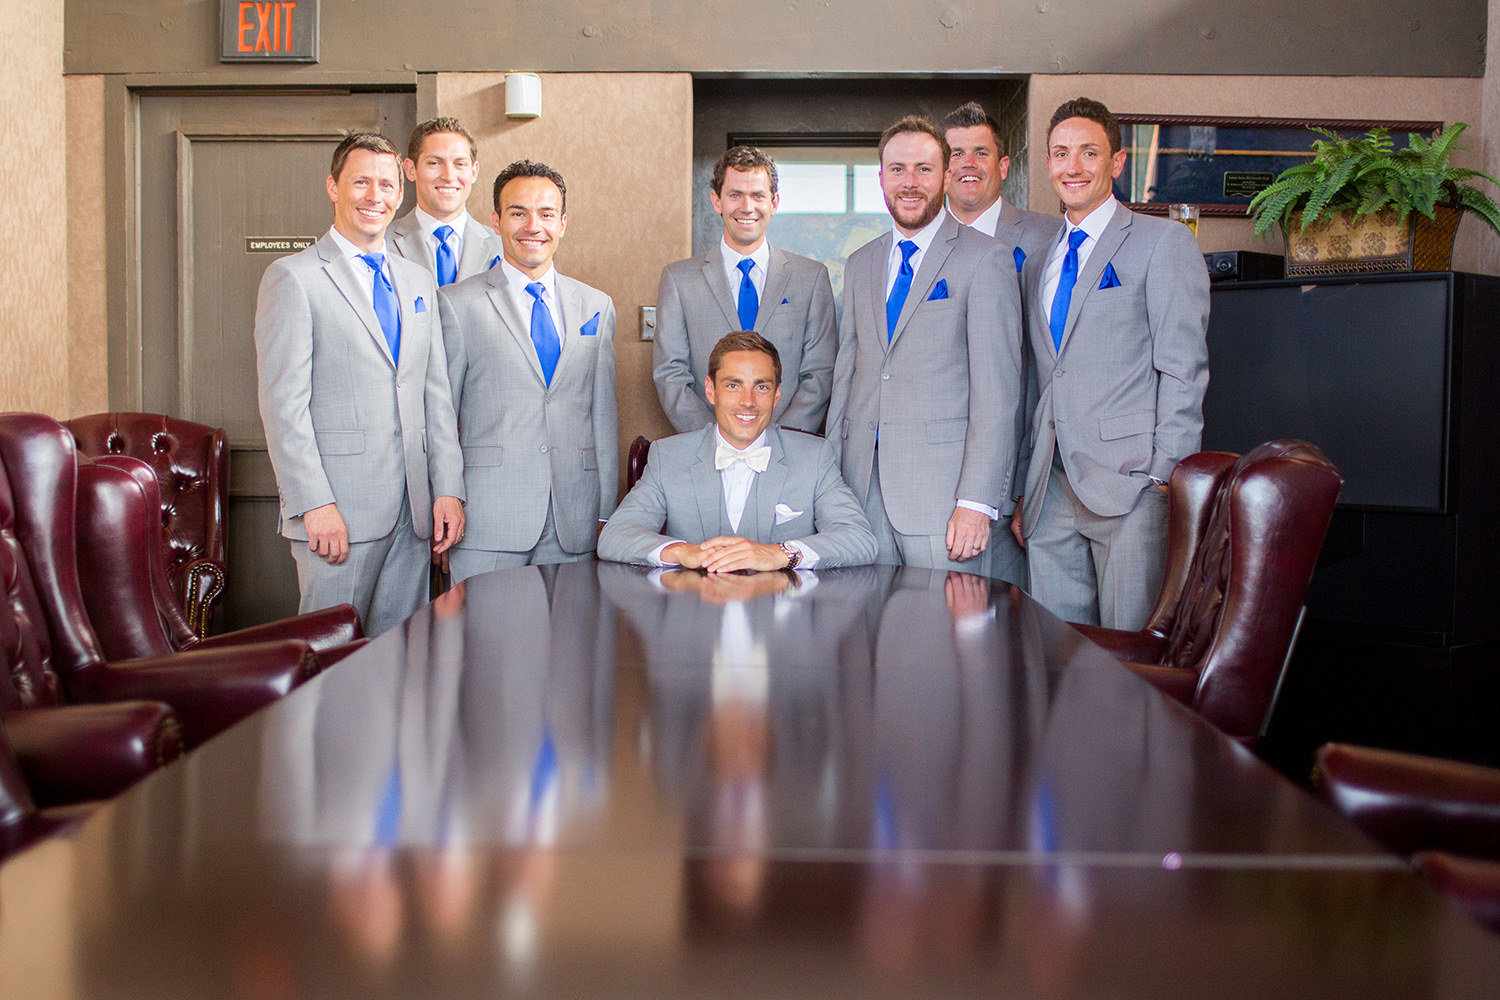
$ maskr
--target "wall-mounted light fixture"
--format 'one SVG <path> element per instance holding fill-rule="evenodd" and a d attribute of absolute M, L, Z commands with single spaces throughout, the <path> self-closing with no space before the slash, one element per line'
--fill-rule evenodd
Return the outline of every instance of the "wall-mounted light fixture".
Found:
<path fill-rule="evenodd" d="M 508 73 L 505 79 L 506 117 L 514 119 L 527 119 L 540 117 L 541 112 L 541 85 L 539 75 L 532 73 Z"/>

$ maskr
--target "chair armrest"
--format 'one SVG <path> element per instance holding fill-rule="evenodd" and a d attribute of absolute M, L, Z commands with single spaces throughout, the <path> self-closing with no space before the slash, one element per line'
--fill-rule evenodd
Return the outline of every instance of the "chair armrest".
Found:
<path fill-rule="evenodd" d="M 1187 707 L 1192 708 L 1195 700 L 1199 677 L 1195 671 L 1188 669 L 1125 661 L 1124 665 L 1131 671 L 1149 682 L 1156 688 Z"/>
<path fill-rule="evenodd" d="M 77 687 L 83 701 L 160 700 L 171 706 L 179 719 L 184 742 L 189 750 L 256 710 L 270 704 L 319 671 L 314 651 L 304 642 L 289 640 L 280 642 L 190 651 L 167 656 L 115 662 L 77 677 Z"/>
<path fill-rule="evenodd" d="M 39 806 L 45 807 L 107 799 L 117 795 L 133 783 L 182 755 L 182 742 L 177 722 L 168 705 L 152 701 L 133 701 L 120 703 L 9 710 L 0 715 L 0 723 Z"/>
<path fill-rule="evenodd" d="M 1442 852 L 1419 853 L 1414 860 L 1416 866 L 1440 892 L 1492 930 L 1500 931 L 1500 861 L 1491 861 L 1460 857 Z"/>
<path fill-rule="evenodd" d="M 1500 769 L 1398 752 L 1333 743 L 1319 749 L 1316 759 L 1316 778 L 1325 799 L 1372 837 L 1397 853 L 1410 854 L 1420 850 L 1433 850 L 1480 857 L 1500 858 Z"/>
<path fill-rule="evenodd" d="M 185 564 L 177 570 L 175 591 L 179 602 L 185 613 L 190 627 L 200 638 L 207 635 L 211 620 L 212 609 L 224 591 L 227 578 L 225 567 L 219 562 L 204 557 Z"/>
<path fill-rule="evenodd" d="M 1076 623 L 1071 625 L 1092 642 L 1100 646 L 1120 660 L 1143 664 L 1159 663 L 1166 642 L 1165 637 L 1149 631 L 1123 631 Z"/>
<path fill-rule="evenodd" d="M 362 637 L 355 640 L 330 649 L 317 651 L 317 656 L 321 669 L 326 669 L 367 645 L 372 641 L 367 637 Z"/>
<path fill-rule="evenodd" d="M 360 620 L 352 605 L 344 604 L 333 607 L 213 636 L 194 646 L 193 649 L 212 649 L 251 643 L 291 639 L 304 641 L 320 653 L 345 645 L 363 636 Z"/>

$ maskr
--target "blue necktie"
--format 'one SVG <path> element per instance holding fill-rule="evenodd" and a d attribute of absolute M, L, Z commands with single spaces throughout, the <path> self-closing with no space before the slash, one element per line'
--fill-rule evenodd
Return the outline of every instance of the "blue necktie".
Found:
<path fill-rule="evenodd" d="M 447 241 L 453 233 L 453 228 L 447 224 L 434 229 L 434 236 L 439 240 L 436 254 L 437 276 L 439 286 L 445 286 L 456 281 L 457 277 L 457 265 L 453 250 L 449 245 Z"/>
<path fill-rule="evenodd" d="M 743 258 L 736 267 L 743 273 L 738 293 L 738 313 L 741 330 L 753 331 L 758 312 L 758 299 L 750 275 L 755 262 L 749 258 Z"/>
<path fill-rule="evenodd" d="M 1068 235 L 1068 250 L 1065 255 L 1049 318 L 1049 325 L 1055 349 L 1059 351 L 1065 328 L 1073 290 L 1077 280 L 1079 269 L 1079 248 L 1089 235 L 1081 229 L 1075 229 Z"/>
<path fill-rule="evenodd" d="M 530 335 L 538 356 L 546 382 L 549 386 L 560 355 L 560 340 L 550 312 L 542 298 L 545 288 L 541 282 L 532 282 L 526 286 L 526 290 L 534 299 L 531 316 Z"/>
<path fill-rule="evenodd" d="M 918 246 L 911 240 L 903 240 L 898 244 L 902 254 L 902 260 L 894 283 L 886 303 L 886 312 L 888 341 L 892 338 L 905 301 L 909 293 L 914 273 L 910 263 L 911 258 Z"/>
<path fill-rule="evenodd" d="M 384 253 L 367 253 L 358 255 L 373 271 L 373 307 L 390 350 L 393 362 L 399 361 L 399 352 L 401 325 L 398 301 L 392 285 L 384 270 Z"/>

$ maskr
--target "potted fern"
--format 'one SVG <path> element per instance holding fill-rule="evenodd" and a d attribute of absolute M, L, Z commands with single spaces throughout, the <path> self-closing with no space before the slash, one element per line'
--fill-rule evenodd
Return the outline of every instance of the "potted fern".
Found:
<path fill-rule="evenodd" d="M 1313 159 L 1286 169 L 1251 201 L 1247 211 L 1255 220 L 1255 235 L 1262 238 L 1278 223 L 1286 234 L 1286 276 L 1414 270 L 1445 270 L 1450 268 L 1453 240 L 1463 212 L 1473 212 L 1500 236 L 1500 209 L 1492 198 L 1469 181 L 1480 178 L 1500 187 L 1500 180 L 1482 171 L 1451 166 L 1448 160 L 1467 124 L 1458 122 L 1431 138 L 1409 133 L 1407 147 L 1398 150 L 1386 129 L 1377 128 L 1355 138 L 1344 138 L 1325 128 L 1313 129 L 1326 138 L 1313 141 Z"/>

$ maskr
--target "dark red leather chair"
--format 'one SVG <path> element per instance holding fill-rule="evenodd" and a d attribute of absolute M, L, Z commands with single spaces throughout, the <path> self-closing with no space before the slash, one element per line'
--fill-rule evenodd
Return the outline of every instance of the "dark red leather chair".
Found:
<path fill-rule="evenodd" d="M 1392 751 L 1334 743 L 1323 746 L 1316 755 L 1315 782 L 1326 800 L 1375 840 L 1401 855 L 1415 855 L 1415 863 L 1436 887 L 1489 927 L 1500 931 L 1500 769 Z"/>
<path fill-rule="evenodd" d="M 27 641 L 47 643 L 44 655 L 26 660 L 27 674 L 15 684 L 24 706 L 154 700 L 169 704 L 180 723 L 183 740 L 190 748 L 287 692 L 319 669 L 309 644 L 296 640 L 190 651 L 169 656 L 118 662 L 107 660 L 89 621 L 78 581 L 74 506 L 78 469 L 72 436 L 62 424 L 39 414 L 15 413 L 0 415 L 0 481 L 4 482 L 5 505 L 13 514 L 14 553 L 35 591 L 36 615 L 20 621 L 21 611 L 15 611 Z"/>
<path fill-rule="evenodd" d="M 632 442 L 628 450 L 626 470 L 627 478 L 627 490 L 633 488 L 643 474 L 648 459 L 651 440 L 642 435 L 638 435 Z"/>
<path fill-rule="evenodd" d="M 208 633 L 212 609 L 227 583 L 225 567 L 229 456 L 223 429 L 152 413 L 113 412 L 92 414 L 66 421 L 82 455 L 92 458 L 108 455 L 126 455 L 145 461 L 155 474 L 159 485 L 164 560 L 175 598 L 194 632 L 201 637 Z"/>
<path fill-rule="evenodd" d="M 79 571 L 84 604 L 105 656 L 112 661 L 295 638 L 307 642 L 316 652 L 324 668 L 362 645 L 363 629 L 353 606 L 344 605 L 202 639 L 193 632 L 173 598 L 162 564 L 156 476 L 139 460 L 121 455 L 80 462 L 76 519 Z"/>
<path fill-rule="evenodd" d="M 1183 460 L 1170 478 L 1167 564 L 1162 589 L 1145 629 L 1135 633 L 1081 625 L 1077 627 L 1163 691 L 1192 708 L 1229 735 L 1252 747 L 1262 734 L 1301 620 L 1302 603 L 1344 479 L 1318 448 L 1302 441 L 1285 440 L 1266 443 L 1241 456 L 1206 451 Z"/>
<path fill-rule="evenodd" d="M 61 829 L 91 812 L 91 806 L 86 805 L 42 811 L 33 798 L 19 763 L 13 754 L 4 736 L 0 734 L 0 860 Z"/>

